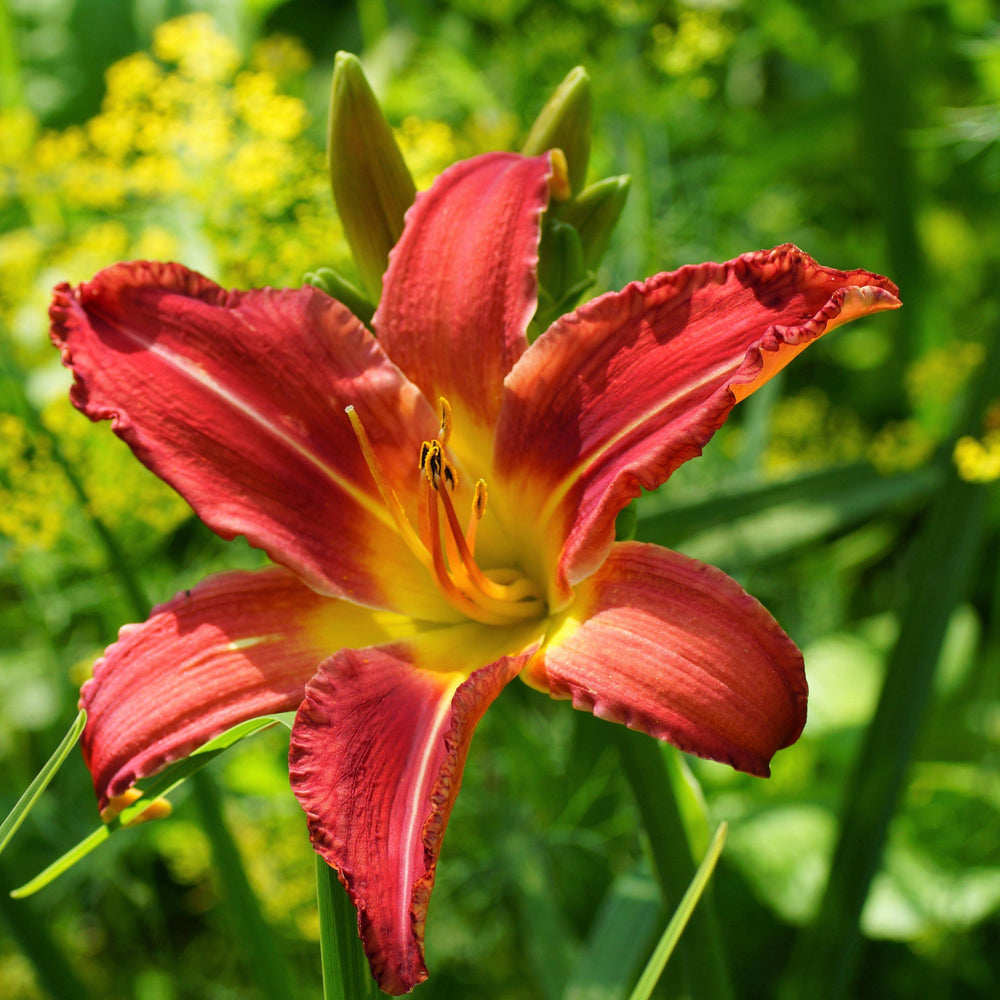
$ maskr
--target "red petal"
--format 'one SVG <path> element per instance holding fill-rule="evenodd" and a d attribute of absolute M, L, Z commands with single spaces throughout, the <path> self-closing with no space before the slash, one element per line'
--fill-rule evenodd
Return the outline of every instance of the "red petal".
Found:
<path fill-rule="evenodd" d="M 504 376 L 526 348 L 525 330 L 537 304 L 536 273 L 541 214 L 548 203 L 549 156 L 528 159 L 511 153 L 492 153 L 459 163 L 443 173 L 408 212 L 403 235 L 392 252 L 374 325 L 386 350 L 432 401 L 444 394 L 456 408 L 456 435 L 462 432 L 463 417 L 468 416 L 479 426 L 492 427 L 499 409 Z"/>
<path fill-rule="evenodd" d="M 412 654 L 400 646 L 342 651 L 326 662 L 310 685 L 293 729 L 290 764 L 293 788 L 307 814 L 311 838 L 316 851 L 336 870 L 359 911 L 359 930 L 379 988 L 394 995 L 407 992 L 427 977 L 423 954 L 424 923 L 443 835 L 458 789 L 474 727 L 503 686 L 514 677 L 525 656 L 505 657 L 469 675 L 414 668 Z"/>
<path fill-rule="evenodd" d="M 772 754 L 797 740 L 805 722 L 807 690 L 801 654 L 765 609 L 720 570 L 655 545 L 618 542 L 599 571 L 578 587 L 572 603 L 554 624 L 548 643 L 531 659 L 522 676 L 527 681 L 559 698 L 572 698 L 574 706 L 665 740 L 686 752 L 721 761 L 753 774 L 767 775 Z"/>
<path fill-rule="evenodd" d="M 273 568 L 258 572 L 234 572 L 211 577 L 156 608 L 145 623 L 123 627 L 118 642 L 109 647 L 82 690 L 81 705 L 89 713 L 82 746 L 102 807 L 137 781 L 188 755 L 217 734 L 249 718 L 298 709 L 307 683 L 330 651 L 346 641 L 362 644 L 382 642 L 394 634 L 389 619 L 400 617 L 320 596 L 283 569 Z"/>
<path fill-rule="evenodd" d="M 398 578 L 398 587 L 428 591 L 425 572 L 399 542 L 343 409 L 354 403 L 389 475 L 402 491 L 418 489 L 416 466 L 421 440 L 434 434 L 438 418 L 365 329 L 343 306 L 314 289 L 229 292 L 179 265 L 134 263 L 113 266 L 78 288 L 57 287 L 51 312 L 52 336 L 75 375 L 72 399 L 92 419 L 106 419 L 148 467 L 180 491 L 209 526 L 228 539 L 240 533 L 320 590 L 374 605 L 400 606 L 388 592 L 388 580 Z"/>
<path fill-rule="evenodd" d="M 495 479 L 490 481 L 492 499 L 504 524 L 520 526 L 519 551 L 537 560 L 532 575 L 556 577 L 550 601 L 554 608 L 568 600 L 568 587 L 598 568 L 613 540 L 615 515 L 642 489 L 655 489 L 683 462 L 697 455 L 732 410 L 736 391 L 743 395 L 762 381 L 762 369 L 771 374 L 798 349 L 848 319 L 898 306 L 895 284 L 865 271 L 843 272 L 822 267 L 796 248 L 786 246 L 746 255 L 728 263 L 685 267 L 599 298 L 554 324 L 523 356 L 506 379 L 503 407 L 496 431 Z M 537 503 L 538 518 L 525 520 L 501 505 Z"/>

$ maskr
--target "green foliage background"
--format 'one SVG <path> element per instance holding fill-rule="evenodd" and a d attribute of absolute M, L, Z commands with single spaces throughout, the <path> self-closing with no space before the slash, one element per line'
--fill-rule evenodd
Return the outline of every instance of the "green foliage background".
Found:
<path fill-rule="evenodd" d="M 327 188 L 323 147 L 326 95 L 335 50 L 359 51 L 420 188 L 452 160 L 492 148 L 516 148 L 550 91 L 574 65 L 585 64 L 593 81 L 596 136 L 590 176 L 631 173 L 634 187 L 594 293 L 663 270 L 791 240 L 828 265 L 885 272 L 899 282 L 905 309 L 837 331 L 750 400 L 699 459 L 639 505 L 639 534 L 723 566 L 768 606 L 805 651 L 812 694 L 806 735 L 778 757 L 766 783 L 696 760 L 683 764 L 698 792 L 682 798 L 697 851 L 720 819 L 731 825 L 713 891 L 737 997 L 851 997 L 989 998 L 1000 990 L 1000 616 L 996 485 L 1000 470 L 997 332 L 1000 321 L 1000 16 L 989 0 L 782 0 L 654 3 L 643 0 L 400 0 L 318 5 L 307 0 L 0 0 L 0 814 L 6 813 L 74 717 L 78 684 L 137 602 L 152 605 L 219 568 L 260 564 L 256 552 L 217 539 L 111 435 L 73 412 L 64 397 L 68 381 L 46 339 L 48 289 L 129 257 L 177 258 L 227 285 L 295 285 L 315 266 L 351 267 Z M 647 862 L 640 822 L 607 725 L 513 685 L 481 723 L 446 843 L 428 923 L 429 980 L 418 996 L 590 1000 L 623 996 L 666 918 Z M 50 995 L 155 1000 L 265 996 L 207 830 L 218 827 L 198 795 L 181 789 L 172 818 L 121 834 L 38 896 L 15 902 L 6 895 L 91 830 L 98 820 L 84 766 L 74 755 L 0 864 L 0 997 L 22 1000 Z M 312 854 L 286 775 L 287 732 L 271 730 L 231 750 L 211 767 L 221 806 L 297 997 L 320 994 Z M 671 964 L 658 996 L 685 995 L 679 968 Z"/>

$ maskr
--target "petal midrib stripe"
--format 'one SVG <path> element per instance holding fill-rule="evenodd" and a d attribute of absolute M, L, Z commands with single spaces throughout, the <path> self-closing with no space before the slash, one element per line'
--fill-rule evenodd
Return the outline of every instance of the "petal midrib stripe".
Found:
<path fill-rule="evenodd" d="M 543 524 L 550 522 L 556 510 L 576 483 L 593 467 L 599 463 L 618 443 L 633 434 L 658 415 L 680 403 L 687 397 L 729 374 L 734 375 L 742 361 L 734 363 L 730 360 L 710 372 L 698 383 L 687 385 L 672 396 L 665 398 L 636 417 L 570 468 L 563 476 L 550 494 L 542 510 L 539 522 Z"/>
<path fill-rule="evenodd" d="M 244 399 L 223 386 L 202 369 L 183 356 L 176 354 L 155 341 L 147 341 L 133 333 L 125 333 L 134 341 L 168 364 L 211 392 L 248 418 L 256 425 L 316 467 L 339 488 L 391 530 L 397 531 L 396 525 L 386 508 L 340 474 L 311 450 L 277 426 Z"/>

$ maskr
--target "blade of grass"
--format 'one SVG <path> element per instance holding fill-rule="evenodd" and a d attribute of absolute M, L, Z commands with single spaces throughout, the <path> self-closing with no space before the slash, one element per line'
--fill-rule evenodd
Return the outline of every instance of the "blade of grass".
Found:
<path fill-rule="evenodd" d="M 86 720 L 86 712 L 82 709 L 55 751 L 23 794 L 0 826 L 0 854 L 2 852 L 38 800 L 77 742 L 84 728 Z"/>
<path fill-rule="evenodd" d="M 648 838 L 655 872 L 668 905 L 681 899 L 694 878 L 696 870 L 688 832 L 685 826 L 664 756 L 665 748 L 650 737 L 616 725 L 610 727 L 622 758 L 623 769 L 633 791 Z M 734 995 L 711 895 L 706 895 L 702 906 L 693 914 L 679 952 L 692 1000 L 730 1000 Z"/>
<path fill-rule="evenodd" d="M 718 828 L 696 873 L 656 947 L 629 1000 L 649 1000 L 679 940 L 708 884 L 724 845 L 728 824 L 722 823 Z"/>
<path fill-rule="evenodd" d="M 651 494 L 638 500 L 638 538 L 675 548 L 732 572 L 736 568 L 778 556 L 819 540 L 886 511 L 924 501 L 943 480 L 941 468 L 931 467 L 886 477 L 866 465 L 853 465 L 809 473 L 788 481 L 758 485 L 721 496 L 718 491 L 705 500 L 673 505 L 665 494 Z"/>
<path fill-rule="evenodd" d="M 957 604 L 965 598 L 981 548 L 988 498 L 987 488 L 960 480 L 946 452 L 947 478 L 932 502 L 916 541 L 909 591 L 904 603 L 899 637 L 890 657 L 880 698 L 846 788 L 840 816 L 839 835 L 826 888 L 816 920 L 797 941 L 782 988 L 781 997 L 814 1000 L 835 1000 L 848 994 L 857 961 L 860 940 L 859 919 L 873 879 L 880 864 L 890 824 L 898 802 L 924 716 L 933 694 L 933 682 L 947 625 Z M 963 429 L 976 432 L 987 402 L 1000 394 L 1000 339 L 997 335 L 981 371 L 969 417 L 963 423 Z"/>
<path fill-rule="evenodd" d="M 336 872 L 317 854 L 316 863 L 317 897 L 320 923 L 320 946 L 321 950 L 324 1000 L 365 1000 L 383 995 L 377 988 L 370 974 L 357 929 L 357 916 L 345 889 L 340 883 Z"/>
<path fill-rule="evenodd" d="M 168 794 L 221 753 L 244 738 L 269 727 L 283 720 L 268 717 L 244 722 L 213 739 L 184 759 L 170 766 L 152 778 L 137 783 L 137 787 L 143 791 L 143 797 L 121 811 L 115 819 L 99 827 L 28 882 L 12 891 L 11 896 L 20 899 L 32 895 L 48 885 L 108 839 L 114 832 L 134 825 L 145 811 L 159 798 Z"/>

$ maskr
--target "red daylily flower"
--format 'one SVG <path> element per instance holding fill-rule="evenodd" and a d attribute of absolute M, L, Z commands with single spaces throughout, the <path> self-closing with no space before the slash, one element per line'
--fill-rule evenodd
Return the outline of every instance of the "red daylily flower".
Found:
<path fill-rule="evenodd" d="M 706 443 L 733 407 L 817 337 L 850 319 L 899 305 L 894 284 L 869 272 L 826 269 L 792 246 L 677 270 L 599 297 L 557 322 L 529 347 L 524 333 L 535 308 L 539 223 L 554 179 L 550 158 L 493 153 L 455 165 L 416 201 L 390 261 L 372 335 L 345 307 L 314 288 L 230 292 L 177 264 L 116 264 L 77 288 L 58 287 L 51 311 L 52 335 L 74 373 L 73 401 L 88 417 L 107 420 L 147 466 L 179 491 L 208 525 L 227 539 L 242 533 L 278 565 L 264 570 L 216 575 L 155 609 L 146 623 L 127 626 L 98 663 L 80 698 L 89 715 L 82 746 L 103 809 L 134 785 L 240 720 L 297 708 L 290 749 L 291 783 L 306 812 L 314 849 L 337 870 L 358 910 L 360 932 L 378 985 L 396 995 L 424 980 L 424 921 L 440 846 L 475 726 L 496 695 L 514 676 L 574 705 L 753 774 L 767 775 L 772 754 L 796 740 L 805 721 L 806 687 L 800 653 L 763 607 L 720 571 L 654 545 L 614 541 L 614 517 L 642 489 L 653 490 Z"/>

